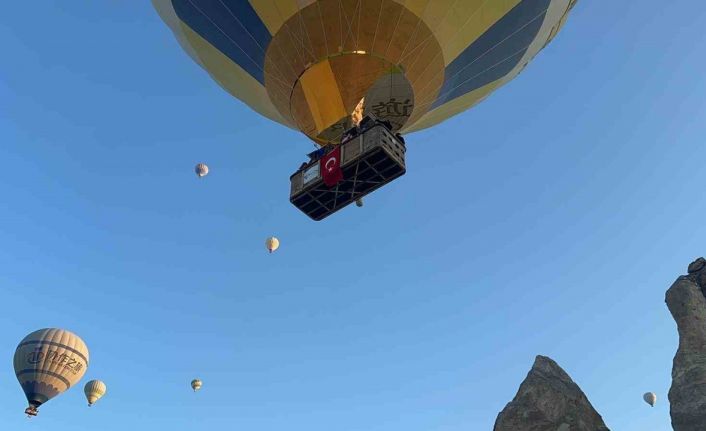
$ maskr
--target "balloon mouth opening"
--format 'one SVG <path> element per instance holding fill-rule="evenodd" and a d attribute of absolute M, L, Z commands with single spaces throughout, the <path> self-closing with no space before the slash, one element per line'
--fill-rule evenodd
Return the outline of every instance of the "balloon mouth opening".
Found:
<path fill-rule="evenodd" d="M 410 120 L 415 106 L 415 97 L 411 81 L 407 78 L 404 66 L 390 59 L 361 50 L 348 51 L 342 50 L 310 64 L 303 69 L 287 91 L 290 93 L 289 104 L 281 106 L 280 110 L 284 117 L 291 118 L 296 127 L 316 143 L 321 146 L 339 143 L 344 133 L 362 119 L 364 115 L 373 114 L 378 118 L 390 121 L 393 131 L 397 132 Z M 359 71 L 355 78 L 344 74 L 343 70 Z"/>

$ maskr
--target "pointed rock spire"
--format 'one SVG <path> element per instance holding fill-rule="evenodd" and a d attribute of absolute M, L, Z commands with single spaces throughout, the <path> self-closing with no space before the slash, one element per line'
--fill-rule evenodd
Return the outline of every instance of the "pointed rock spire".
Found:
<path fill-rule="evenodd" d="M 575 384 L 567 373 L 553 360 L 544 356 L 537 356 L 532 368 L 521 385 L 516 396 L 499 414 L 494 427 L 494 431 L 609 431 L 601 417 L 594 409 L 580 388 Z"/>

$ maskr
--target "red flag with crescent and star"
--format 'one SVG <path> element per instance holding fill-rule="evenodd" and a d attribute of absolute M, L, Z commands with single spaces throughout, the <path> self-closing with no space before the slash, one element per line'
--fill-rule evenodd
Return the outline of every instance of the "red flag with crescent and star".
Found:
<path fill-rule="evenodd" d="M 341 150 L 340 146 L 336 146 L 336 148 L 322 157 L 320 161 L 320 166 L 323 180 L 327 187 L 332 187 L 334 186 L 343 179 L 343 174 L 340 161 L 341 159 Z"/>

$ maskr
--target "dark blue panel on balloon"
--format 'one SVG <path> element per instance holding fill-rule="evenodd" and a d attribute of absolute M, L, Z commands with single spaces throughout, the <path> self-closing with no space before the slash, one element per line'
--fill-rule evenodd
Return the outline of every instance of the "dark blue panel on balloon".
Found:
<path fill-rule="evenodd" d="M 501 78 L 507 74 L 517 65 L 542 26 L 546 12 L 552 0 L 523 0 L 511 10 L 469 46 L 452 62 L 446 67 L 444 83 L 437 99 L 433 104 L 432 109 Z"/>
<path fill-rule="evenodd" d="M 272 37 L 265 25 L 247 0 L 171 0 L 175 11 L 180 20 L 256 79 L 264 85 L 264 67 L 265 53 Z"/>

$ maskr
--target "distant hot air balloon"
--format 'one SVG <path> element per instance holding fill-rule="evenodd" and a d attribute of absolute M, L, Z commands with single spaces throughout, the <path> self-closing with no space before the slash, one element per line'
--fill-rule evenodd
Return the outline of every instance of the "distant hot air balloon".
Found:
<path fill-rule="evenodd" d="M 270 254 L 279 248 L 279 240 L 275 237 L 274 236 L 266 239 L 266 246 Z"/>
<path fill-rule="evenodd" d="M 191 386 L 194 392 L 198 391 L 202 387 L 202 383 L 201 380 L 197 379 L 195 379 L 191 381 Z"/>
<path fill-rule="evenodd" d="M 361 197 L 360 199 L 356 199 L 355 203 L 357 207 L 363 207 L 364 203 L 363 204 L 363 200 Z"/>
<path fill-rule="evenodd" d="M 33 332 L 25 337 L 17 346 L 14 356 L 14 367 L 15 373 L 29 403 L 29 407 L 24 412 L 30 416 L 36 416 L 41 405 L 78 383 L 85 373 L 88 366 L 89 352 L 83 340 L 71 332 L 62 329 L 48 328 Z"/>
<path fill-rule="evenodd" d="M 201 178 L 207 175 L 209 171 L 209 169 L 207 165 L 203 163 L 198 163 L 195 168 L 195 172 L 199 178 Z"/>
<path fill-rule="evenodd" d="M 656 394 L 652 392 L 648 392 L 643 395 L 643 400 L 651 406 L 654 407 L 655 404 L 657 399 Z"/>
<path fill-rule="evenodd" d="M 494 91 L 517 76 L 525 67 L 559 32 L 576 0 L 524 0 L 502 1 L 459 0 L 455 1 L 406 0 L 254 0 L 228 1 L 196 0 L 152 0 L 154 6 L 186 53 L 228 92 L 262 115 L 305 134 L 320 145 L 338 142 L 340 137 L 361 115 L 370 113 L 391 123 L 393 132 L 413 132 L 433 126 L 478 104 Z"/>
<path fill-rule="evenodd" d="M 89 407 L 91 406 L 101 398 L 105 395 L 107 389 L 105 383 L 99 380 L 90 380 L 84 387 L 84 393 L 87 399 Z"/>

